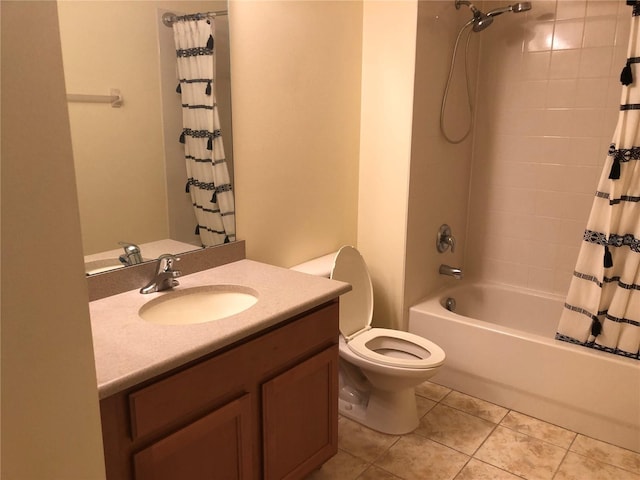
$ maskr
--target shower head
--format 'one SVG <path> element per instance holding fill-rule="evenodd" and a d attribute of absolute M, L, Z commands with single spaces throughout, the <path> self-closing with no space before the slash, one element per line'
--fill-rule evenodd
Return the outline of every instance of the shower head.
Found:
<path fill-rule="evenodd" d="M 485 14 L 475 7 L 472 3 L 467 0 L 455 0 L 455 5 L 456 9 L 459 9 L 461 5 L 465 5 L 469 7 L 473 14 L 473 19 L 468 23 L 472 25 L 472 30 L 475 32 L 479 32 L 490 26 L 493 21 L 493 19 Z"/>
<path fill-rule="evenodd" d="M 518 3 L 504 7 L 498 8 L 490 11 L 485 14 L 489 17 L 493 17 L 509 12 L 518 13 L 530 10 L 532 6 L 530 2 L 522 2 Z"/>
<path fill-rule="evenodd" d="M 479 32 L 490 26 L 493 21 L 493 17 L 500 15 L 507 12 L 520 13 L 531 9 L 532 7 L 531 2 L 522 2 L 492 10 L 485 14 L 474 6 L 469 0 L 455 0 L 455 5 L 456 9 L 459 9 L 461 5 L 467 5 L 473 14 L 473 19 L 466 25 L 472 25 L 472 30 L 475 32 Z"/>
<path fill-rule="evenodd" d="M 475 32 L 479 32 L 485 29 L 490 26 L 494 19 L 480 12 L 480 15 L 476 16 L 474 15 L 472 30 Z"/>

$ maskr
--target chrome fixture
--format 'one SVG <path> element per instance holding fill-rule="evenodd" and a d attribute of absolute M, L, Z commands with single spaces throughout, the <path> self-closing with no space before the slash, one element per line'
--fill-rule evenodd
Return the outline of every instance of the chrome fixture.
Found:
<path fill-rule="evenodd" d="M 455 8 L 459 10 L 462 5 L 466 5 L 471 10 L 473 17 L 469 23 L 465 27 L 472 24 L 472 30 L 475 32 L 479 32 L 491 25 L 493 21 L 493 17 L 509 12 L 518 13 L 530 10 L 532 6 L 530 2 L 523 2 L 494 9 L 485 14 L 474 6 L 469 0 L 455 0 Z"/>
<path fill-rule="evenodd" d="M 167 12 L 163 14 L 161 18 L 164 25 L 171 28 L 173 27 L 173 24 L 181 20 L 199 20 L 203 19 L 214 18 L 217 16 L 224 16 L 228 15 L 228 10 L 220 10 L 218 11 L 205 12 L 179 16 L 172 12 Z"/>
<path fill-rule="evenodd" d="M 119 259 L 122 264 L 129 266 L 137 264 L 144 262 L 143 261 L 140 248 L 135 244 L 122 241 L 117 243 L 124 247 L 124 251 L 125 253 L 119 256 Z"/>
<path fill-rule="evenodd" d="M 469 7 L 473 15 L 473 19 L 469 22 L 473 25 L 471 29 L 475 32 L 479 32 L 483 30 L 489 26 L 494 21 L 491 17 L 485 14 L 478 9 L 470 2 L 466 0 L 455 0 L 455 5 L 456 9 L 460 9 L 461 5 L 465 5 Z"/>
<path fill-rule="evenodd" d="M 171 289 L 180 283 L 175 278 L 180 277 L 183 273 L 179 270 L 173 270 L 174 263 L 180 260 L 179 258 L 171 254 L 162 254 L 158 259 L 157 270 L 152 280 L 144 287 L 140 291 L 140 293 L 145 294 Z"/>
<path fill-rule="evenodd" d="M 463 278 L 463 272 L 461 268 L 454 267 L 448 266 L 450 265 L 441 264 L 439 268 L 439 273 L 443 275 L 446 275 L 454 277 L 455 279 L 460 280 Z"/>
<path fill-rule="evenodd" d="M 448 311 L 455 312 L 457 304 L 456 305 L 456 300 L 452 297 L 448 297 L 445 301 L 445 307 Z"/>
<path fill-rule="evenodd" d="M 493 17 L 509 12 L 515 13 L 519 13 L 530 10 L 532 7 L 531 2 L 522 2 L 511 5 L 505 7 L 497 8 L 488 12 L 487 12 L 486 16 Z"/>
<path fill-rule="evenodd" d="M 448 77 L 442 99 L 440 114 L 440 131 L 447 142 L 454 144 L 460 143 L 466 139 L 470 133 L 472 128 L 474 114 L 474 110 L 468 70 L 468 50 L 470 38 L 470 34 L 472 31 L 477 33 L 489 27 L 493 22 L 493 18 L 507 12 L 519 13 L 530 10 L 533 5 L 529 2 L 523 2 L 494 9 L 485 14 L 477 8 L 469 0 L 455 0 L 455 6 L 457 10 L 463 5 L 467 6 L 471 11 L 474 16 L 460 29 L 455 42 L 449 70 Z M 466 83 L 467 97 L 470 119 L 467 129 L 461 137 L 454 139 L 445 132 L 444 121 L 447 99 L 452 77 L 459 43 L 463 33 L 470 25 L 472 28 L 468 30 L 465 47 L 465 58 L 464 63 Z"/>
<path fill-rule="evenodd" d="M 442 253 L 451 247 L 451 252 L 454 253 L 456 241 L 452 234 L 451 228 L 446 224 L 440 226 L 437 234 L 436 245 L 438 252 Z"/>

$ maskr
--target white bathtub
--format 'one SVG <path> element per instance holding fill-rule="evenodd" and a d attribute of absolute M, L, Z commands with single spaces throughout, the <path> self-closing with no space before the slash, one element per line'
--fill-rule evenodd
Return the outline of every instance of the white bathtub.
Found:
<path fill-rule="evenodd" d="M 409 331 L 429 339 L 446 351 L 446 362 L 432 381 L 552 423 L 636 451 L 640 451 L 640 362 L 556 340 L 554 336 L 564 298 L 492 284 L 463 284 L 428 298 L 410 309 Z M 456 313 L 448 311 L 444 306 L 447 298 L 454 298 L 457 304 Z"/>

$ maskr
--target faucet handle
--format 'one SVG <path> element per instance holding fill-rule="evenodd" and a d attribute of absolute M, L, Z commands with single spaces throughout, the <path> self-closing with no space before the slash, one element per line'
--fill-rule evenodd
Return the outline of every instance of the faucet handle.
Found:
<path fill-rule="evenodd" d="M 456 245 L 455 237 L 453 237 L 451 229 L 447 224 L 444 224 L 439 228 L 437 236 L 436 245 L 438 252 L 443 253 L 450 247 L 453 254 L 455 251 L 455 243 Z"/>
<path fill-rule="evenodd" d="M 446 237 L 445 241 L 448 243 L 451 249 L 451 252 L 454 253 L 455 251 L 455 244 L 456 242 L 454 237 L 450 235 L 451 236 Z"/>
<path fill-rule="evenodd" d="M 174 262 L 180 261 L 180 258 L 173 254 L 163 254 L 158 257 L 158 272 L 173 272 Z M 179 277 L 179 271 L 178 274 Z"/>

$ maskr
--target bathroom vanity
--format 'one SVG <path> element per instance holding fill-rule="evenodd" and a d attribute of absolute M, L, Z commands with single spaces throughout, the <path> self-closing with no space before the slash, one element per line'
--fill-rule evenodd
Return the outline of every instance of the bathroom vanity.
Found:
<path fill-rule="evenodd" d="M 143 304 L 166 293 L 143 295 L 133 291 L 90 302 L 100 400 L 107 478 L 120 480 L 207 479 L 298 479 L 319 467 L 337 451 L 338 339 L 338 296 L 350 289 L 349 285 L 246 260 L 233 263 L 184 277 L 177 289 L 210 284 L 240 285 L 258 292 L 259 300 L 254 306 L 237 315 L 197 325 L 156 325 L 144 321 L 136 314 Z"/>

